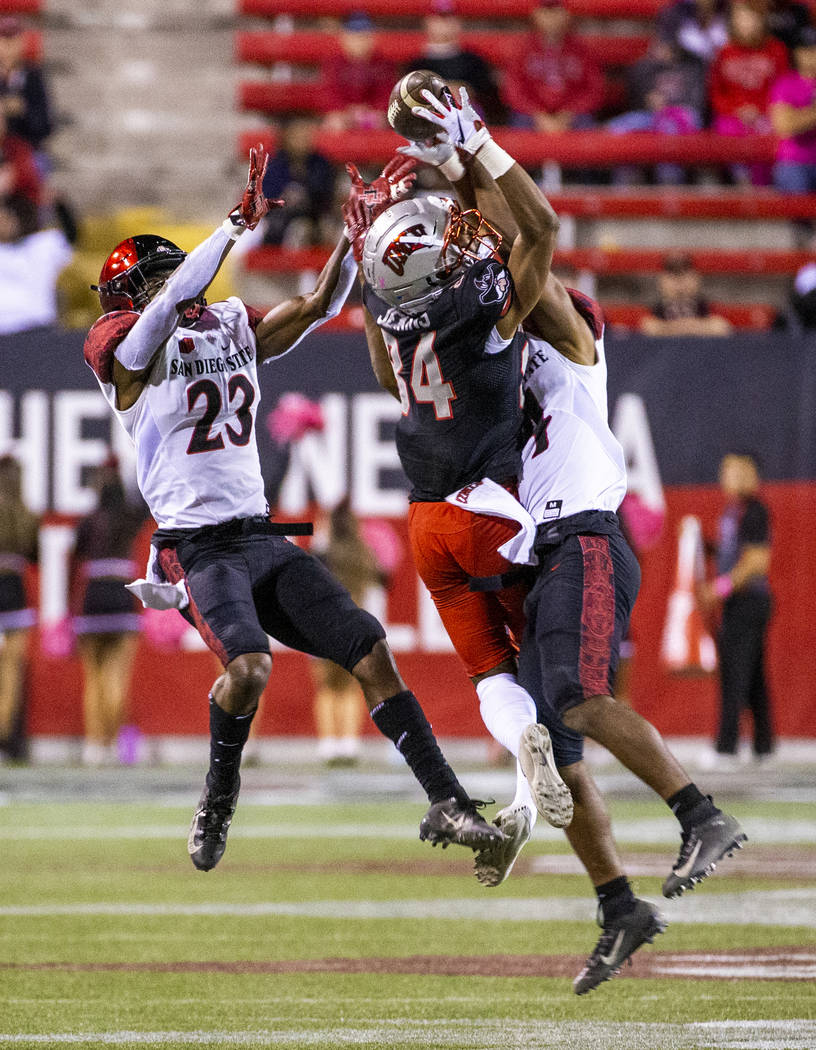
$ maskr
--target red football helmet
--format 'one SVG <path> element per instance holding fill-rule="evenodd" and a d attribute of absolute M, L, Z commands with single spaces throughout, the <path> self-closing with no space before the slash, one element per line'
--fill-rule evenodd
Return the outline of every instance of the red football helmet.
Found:
<path fill-rule="evenodd" d="M 158 275 L 166 277 L 184 261 L 187 254 L 172 242 L 162 237 L 153 235 L 139 235 L 126 239 L 116 246 L 105 262 L 100 273 L 99 284 L 91 286 L 99 295 L 104 314 L 115 310 L 142 311 L 150 299 L 150 280 Z"/>

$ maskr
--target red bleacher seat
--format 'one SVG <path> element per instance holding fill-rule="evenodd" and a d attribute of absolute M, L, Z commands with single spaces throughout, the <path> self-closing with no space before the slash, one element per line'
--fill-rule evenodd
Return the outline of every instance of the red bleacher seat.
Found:
<path fill-rule="evenodd" d="M 662 162 L 696 165 L 747 163 L 773 163 L 777 140 L 772 134 L 741 138 L 726 138 L 711 132 L 669 136 L 646 132 L 618 135 L 605 131 L 577 131 L 543 136 L 533 131 L 499 129 L 494 137 L 521 163 L 532 168 L 550 160 L 574 168 L 587 167 L 610 168 L 620 164 L 646 164 Z M 390 130 L 366 131 L 364 136 L 354 132 L 321 133 L 320 151 L 339 164 L 353 159 L 357 163 L 385 163 L 403 140 Z M 265 84 L 240 87 L 243 99 L 260 103 L 264 96 L 288 97 L 293 108 L 308 111 L 309 85 Z M 240 140 L 243 153 L 245 143 L 253 144 L 259 141 L 259 131 L 243 133 Z"/>
<path fill-rule="evenodd" d="M 775 276 L 793 275 L 805 263 L 813 261 L 812 253 L 805 251 L 720 250 L 701 249 L 688 251 L 694 266 L 700 273 Z M 556 253 L 554 265 L 575 270 L 586 270 L 599 275 L 652 274 L 661 270 L 667 251 L 655 249 L 612 249 L 590 248 L 561 250 Z M 292 250 L 270 247 L 260 247 L 246 253 L 245 260 L 246 269 L 272 273 L 318 270 L 326 263 L 331 251 L 331 246 Z"/>
<path fill-rule="evenodd" d="M 586 219 L 605 217 L 610 218 L 718 219 L 736 220 L 816 218 L 816 195 L 787 195 L 775 190 L 753 188 L 745 190 L 715 189 L 702 191 L 666 188 L 648 191 L 582 190 L 549 193 L 548 198 L 556 212 Z"/>
<path fill-rule="evenodd" d="M 336 38 L 327 32 L 296 32 L 288 34 L 259 31 L 261 32 L 237 32 L 235 40 L 236 61 L 266 65 L 282 62 L 317 66 L 338 48 Z M 472 31 L 463 33 L 463 46 L 480 53 L 500 69 L 516 61 L 525 37 L 523 32 Z M 642 56 L 648 48 L 649 38 L 645 36 L 606 36 L 594 34 L 582 36 L 583 41 L 606 67 L 618 67 L 628 65 Z M 376 50 L 379 55 L 397 63 L 405 63 L 421 52 L 425 37 L 421 31 L 378 32 Z"/>
<path fill-rule="evenodd" d="M 43 0 L 0 0 L 0 16 L 13 14 L 18 15 L 38 15 L 42 13 L 43 5 Z"/>
<path fill-rule="evenodd" d="M 770 327 L 778 311 L 772 305 L 765 303 L 737 303 L 711 302 L 710 306 L 713 313 L 725 317 L 736 329 L 764 330 Z M 612 303 L 604 302 L 602 305 L 605 318 L 610 324 L 633 329 L 638 329 L 643 318 L 649 314 L 648 308 L 640 304 L 626 303 Z"/>
<path fill-rule="evenodd" d="M 360 0 L 238 0 L 238 12 L 242 15 L 275 18 L 283 14 L 302 18 L 343 17 L 361 8 Z M 617 18 L 653 20 L 666 0 L 565 0 L 565 4 L 577 17 Z M 493 0 L 458 0 L 457 11 L 463 19 L 483 18 L 526 19 L 535 4 L 535 0 L 501 0 L 500 5 Z M 367 0 L 362 6 L 373 19 L 421 17 L 428 13 L 430 0 Z"/>
<path fill-rule="evenodd" d="M 713 312 L 726 318 L 735 328 L 745 330 L 764 330 L 770 327 L 777 312 L 772 305 L 765 303 L 733 303 L 718 302 L 710 304 Z M 640 304 L 603 302 L 603 311 L 606 321 L 611 325 L 633 329 L 638 329 L 642 318 L 648 314 L 648 308 Z M 340 314 L 325 324 L 323 330 L 346 331 L 363 331 L 364 321 L 361 307 L 353 306 L 342 310 Z M 267 308 L 273 304 L 264 304 Z"/>

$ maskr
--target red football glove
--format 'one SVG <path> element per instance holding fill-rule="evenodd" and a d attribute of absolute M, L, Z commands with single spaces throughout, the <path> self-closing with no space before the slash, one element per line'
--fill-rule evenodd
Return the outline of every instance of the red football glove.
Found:
<path fill-rule="evenodd" d="M 379 213 L 392 204 L 408 196 L 416 179 L 415 162 L 413 158 L 407 158 L 401 155 L 395 155 L 386 165 L 379 176 L 368 186 L 363 180 L 355 164 L 350 163 L 346 164 L 346 169 L 351 179 L 351 188 L 348 201 L 360 199 L 369 211 L 372 222 Z"/>
<path fill-rule="evenodd" d="M 229 215 L 236 225 L 243 226 L 251 230 L 255 228 L 263 216 L 267 214 L 272 208 L 285 206 L 284 200 L 268 200 L 263 193 L 263 180 L 268 162 L 268 156 L 263 146 L 259 145 L 250 149 L 248 179 L 246 188 L 240 201 Z"/>
<path fill-rule="evenodd" d="M 351 243 L 354 257 L 358 264 L 362 259 L 363 242 L 371 224 L 371 220 L 367 209 L 364 205 L 361 198 L 350 199 L 343 204 L 341 209 L 348 239 Z"/>
<path fill-rule="evenodd" d="M 343 218 L 356 261 L 361 262 L 363 241 L 367 232 L 375 218 L 390 205 L 407 197 L 411 191 L 417 176 L 414 159 L 397 154 L 386 165 L 379 176 L 368 186 L 363 180 L 357 167 L 352 162 L 345 165 L 351 180 L 351 186 L 348 199 L 342 207 Z"/>

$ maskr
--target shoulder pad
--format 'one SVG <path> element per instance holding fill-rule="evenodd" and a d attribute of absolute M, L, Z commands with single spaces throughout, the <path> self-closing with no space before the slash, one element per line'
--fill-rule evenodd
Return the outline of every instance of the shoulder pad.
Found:
<path fill-rule="evenodd" d="M 596 341 L 602 337 L 604 325 L 604 319 L 600 304 L 576 289 L 565 287 L 575 308 L 588 325 Z"/>
<path fill-rule="evenodd" d="M 85 341 L 83 351 L 85 361 L 103 383 L 113 383 L 113 358 L 116 349 L 139 318 L 139 313 L 127 311 L 114 311 L 99 318 L 91 328 Z"/>
<path fill-rule="evenodd" d="M 246 311 L 249 325 L 254 333 L 265 316 L 265 312 L 244 303 L 244 307 Z"/>

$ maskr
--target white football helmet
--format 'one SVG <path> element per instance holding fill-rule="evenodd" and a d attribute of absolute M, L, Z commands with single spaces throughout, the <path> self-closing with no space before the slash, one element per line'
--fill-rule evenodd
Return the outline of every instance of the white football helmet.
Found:
<path fill-rule="evenodd" d="M 390 206 L 375 219 L 364 241 L 362 263 L 365 280 L 374 291 L 389 304 L 409 313 L 420 312 L 454 279 L 463 264 L 495 255 L 502 237 L 476 210 L 462 211 L 453 198 L 431 195 L 404 200 Z"/>

